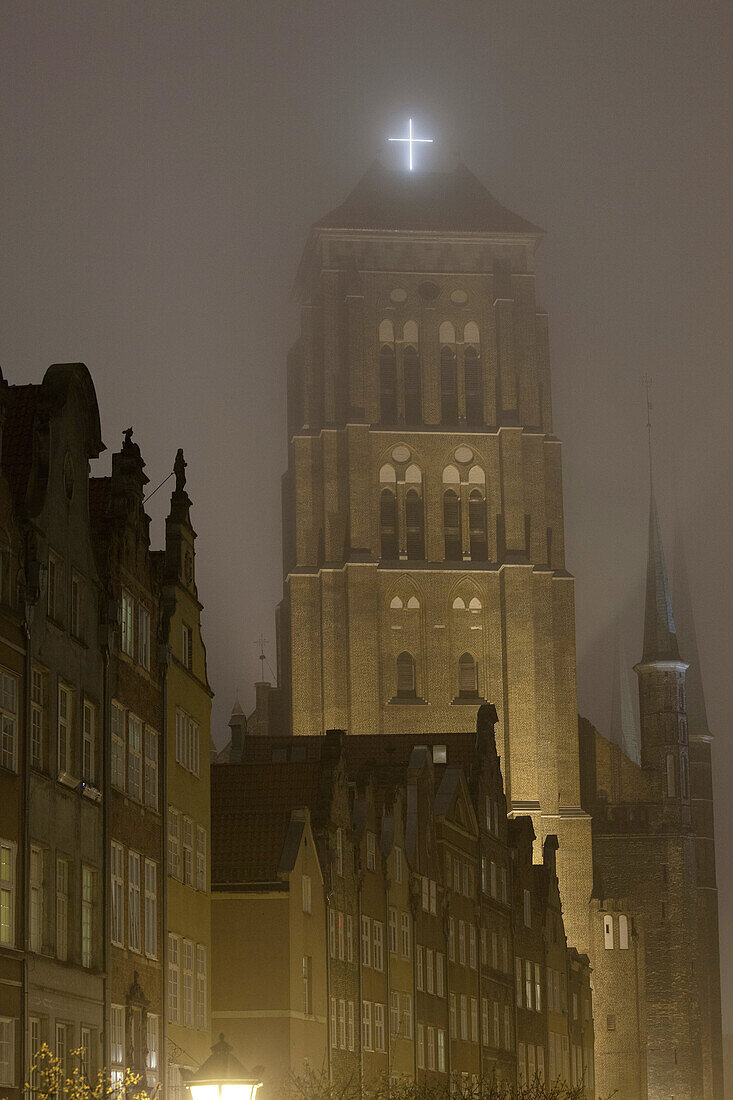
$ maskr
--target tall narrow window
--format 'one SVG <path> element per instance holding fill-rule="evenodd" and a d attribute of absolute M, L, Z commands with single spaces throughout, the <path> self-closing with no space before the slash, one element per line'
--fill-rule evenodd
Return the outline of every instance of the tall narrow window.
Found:
<path fill-rule="evenodd" d="M 150 614 L 146 609 L 140 606 L 138 610 L 138 660 L 141 666 L 146 669 L 150 669 Z"/>
<path fill-rule="evenodd" d="M 114 840 L 111 844 L 110 872 L 111 878 L 111 939 L 113 944 L 117 946 L 124 946 L 124 892 L 123 847 Z"/>
<path fill-rule="evenodd" d="M 92 968 L 94 955 L 94 917 L 95 883 L 96 876 L 93 869 L 85 866 L 82 870 L 81 938 L 82 956 L 82 965 L 87 968 Z"/>
<path fill-rule="evenodd" d="M 380 373 L 380 419 L 382 424 L 395 424 L 397 420 L 397 403 L 396 370 L 394 350 L 384 345 L 380 351 L 379 367 Z"/>
<path fill-rule="evenodd" d="M 207 880 L 207 837 L 205 827 L 196 825 L 196 879 L 195 883 L 196 889 L 202 892 L 206 892 Z"/>
<path fill-rule="evenodd" d="M 178 810 L 170 806 L 168 808 L 168 873 L 170 877 L 180 880 L 181 876 L 180 831 L 180 814 Z"/>
<path fill-rule="evenodd" d="M 146 1029 L 147 1039 L 147 1054 L 146 1059 L 147 1079 L 146 1083 L 150 1091 L 154 1090 L 159 1078 L 159 1046 L 160 1042 L 159 1029 L 159 1017 L 148 1012 Z"/>
<path fill-rule="evenodd" d="M 30 949 L 35 952 L 41 952 L 43 937 L 44 893 L 44 867 L 43 850 L 36 846 L 31 846 L 30 855 Z"/>
<path fill-rule="evenodd" d="M 0 672 L 0 765 L 15 772 L 17 764 L 17 678 Z"/>
<path fill-rule="evenodd" d="M 606 950 L 614 949 L 614 926 L 613 917 L 607 914 L 604 918 L 604 946 Z"/>
<path fill-rule="evenodd" d="M 476 662 L 471 654 L 463 653 L 459 659 L 458 677 L 459 683 L 459 691 L 458 693 L 460 698 L 474 698 L 478 696 L 478 685 L 477 666 Z"/>
<path fill-rule="evenodd" d="M 202 1031 L 207 1027 L 208 1006 L 207 952 L 204 944 L 196 944 L 196 1027 Z M 309 1011 L 312 1012 L 312 997 Z"/>
<path fill-rule="evenodd" d="M 444 535 L 445 547 L 445 559 L 449 561 L 462 561 L 462 549 L 460 511 L 460 501 L 456 491 L 449 489 L 444 492 L 443 502 Z"/>
<path fill-rule="evenodd" d="M 390 489 L 386 488 L 381 491 L 380 502 L 380 535 L 381 543 L 380 554 L 383 560 L 396 560 L 398 556 L 397 533 L 397 510 L 395 493 Z"/>
<path fill-rule="evenodd" d="M 111 783 L 119 790 L 124 791 L 126 780 L 125 724 L 125 710 L 113 700 L 111 710 Z"/>
<path fill-rule="evenodd" d="M 66 859 L 60 858 L 56 860 L 56 955 L 59 960 L 64 961 L 68 958 L 69 899 L 69 863 Z"/>
<path fill-rule="evenodd" d="M 158 752 L 159 740 L 157 732 L 146 726 L 145 731 L 145 768 L 144 783 L 145 805 L 154 810 L 158 810 Z"/>
<path fill-rule="evenodd" d="M 183 873 L 182 880 L 185 885 L 193 886 L 193 859 L 194 837 L 194 826 L 191 818 L 183 815 Z"/>
<path fill-rule="evenodd" d="M 133 656 L 134 648 L 134 603 L 132 595 L 123 588 L 122 593 L 121 622 L 121 650 L 129 656 Z"/>
<path fill-rule="evenodd" d="M 406 531 L 407 557 L 411 560 L 424 560 L 425 556 L 424 536 L 423 503 L 417 489 L 410 489 L 406 495 Z"/>
<path fill-rule="evenodd" d="M 157 865 L 154 861 L 145 859 L 145 954 L 150 958 L 155 958 L 157 953 Z"/>
<path fill-rule="evenodd" d="M 619 948 L 622 950 L 627 950 L 629 946 L 628 924 L 628 920 L 627 916 L 623 914 L 619 916 Z"/>
<path fill-rule="evenodd" d="M 11 947 L 14 943 L 16 886 L 15 873 L 16 846 L 12 842 L 0 841 L 0 944 Z"/>
<path fill-rule="evenodd" d="M 169 932 L 168 939 L 168 1020 L 173 1023 L 178 1023 L 181 1017 L 180 990 L 180 936 Z"/>
<path fill-rule="evenodd" d="M 396 664 L 397 670 L 397 688 L 396 695 L 400 698 L 412 698 L 416 697 L 416 673 L 414 656 L 407 652 L 403 652 L 398 655 Z"/>
<path fill-rule="evenodd" d="M 71 691 L 59 683 L 58 692 L 57 738 L 57 763 L 58 773 L 68 773 L 71 767 Z"/>
<path fill-rule="evenodd" d="M 96 718 L 96 709 L 92 703 L 85 701 L 83 707 L 83 727 L 82 778 L 86 784 L 94 784 L 96 779 L 95 764 Z"/>
<path fill-rule="evenodd" d="M 457 375 L 455 354 L 451 347 L 444 346 L 441 351 L 440 379 L 441 383 L 441 419 L 443 424 L 456 424 L 458 420 Z"/>
<path fill-rule="evenodd" d="M 131 950 L 137 952 L 141 952 L 141 856 L 137 853 L 130 851 L 128 855 L 128 945 Z"/>
<path fill-rule="evenodd" d="M 138 801 L 142 801 L 142 721 L 130 712 L 128 718 L 128 793 L 130 797 Z"/>
<path fill-rule="evenodd" d="M 44 761 L 45 690 L 45 678 L 40 669 L 33 668 L 32 672 L 31 695 L 31 767 L 42 770 Z"/>
<path fill-rule="evenodd" d="M 476 426 L 483 423 L 483 409 L 480 364 L 478 354 L 475 348 L 467 347 L 464 354 L 464 368 L 467 426 Z"/>
<path fill-rule="evenodd" d="M 472 561 L 486 561 L 488 557 L 488 551 L 486 521 L 486 504 L 482 491 L 478 489 L 472 489 L 469 498 L 470 552 Z"/>
<path fill-rule="evenodd" d="M 416 350 L 411 347 L 405 347 L 403 361 L 405 418 L 406 424 L 413 425 L 421 423 L 422 419 L 421 392 L 421 372 L 420 361 Z"/>
<path fill-rule="evenodd" d="M 183 1024 L 187 1027 L 194 1027 L 194 942 L 184 939 L 182 943 L 182 980 L 183 1002 Z"/>

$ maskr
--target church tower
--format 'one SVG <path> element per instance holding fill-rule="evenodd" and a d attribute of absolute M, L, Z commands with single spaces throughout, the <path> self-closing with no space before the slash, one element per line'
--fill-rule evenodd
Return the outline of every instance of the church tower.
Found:
<path fill-rule="evenodd" d="M 301 332 L 288 363 L 289 466 L 284 481 L 284 597 L 278 613 L 278 665 L 284 720 L 295 734 L 315 734 L 334 727 L 360 734 L 468 731 L 474 727 L 476 707 L 485 699 L 497 705 L 497 739 L 511 812 L 531 815 L 540 847 L 546 834 L 559 835 L 558 869 L 572 943 L 585 950 L 591 879 L 590 821 L 580 808 L 573 579 L 565 569 L 560 444 L 552 429 L 547 317 L 536 301 L 534 258 L 543 231 L 501 206 L 463 165 L 446 172 L 399 172 L 375 163 L 340 207 L 313 225 L 300 268 Z"/>

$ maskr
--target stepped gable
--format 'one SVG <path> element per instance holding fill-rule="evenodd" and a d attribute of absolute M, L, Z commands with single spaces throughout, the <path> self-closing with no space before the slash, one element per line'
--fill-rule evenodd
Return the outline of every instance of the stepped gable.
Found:
<path fill-rule="evenodd" d="M 376 159 L 345 201 L 314 224 L 314 229 L 340 229 L 388 231 L 506 233 L 541 237 L 544 231 L 506 208 L 493 197 L 475 175 L 462 163 L 451 171 L 422 171 L 410 173 L 387 168 Z"/>

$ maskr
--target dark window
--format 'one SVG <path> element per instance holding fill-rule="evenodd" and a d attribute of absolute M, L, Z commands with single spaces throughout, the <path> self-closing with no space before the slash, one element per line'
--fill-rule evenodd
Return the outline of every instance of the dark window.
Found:
<path fill-rule="evenodd" d="M 417 424 L 422 422 L 421 393 L 421 374 L 420 361 L 416 349 L 407 346 L 404 353 L 403 365 L 404 369 L 404 390 L 405 420 L 407 424 Z"/>
<path fill-rule="evenodd" d="M 407 652 L 403 652 L 398 655 L 396 664 L 397 676 L 397 689 L 396 693 L 397 697 L 416 697 L 416 684 L 415 661 L 412 655 Z"/>
<path fill-rule="evenodd" d="M 417 490 L 412 489 L 407 492 L 405 509 L 406 513 L 406 532 L 407 554 L 408 559 L 417 560 L 425 560 L 424 537 L 423 502 Z"/>
<path fill-rule="evenodd" d="M 463 698 L 478 697 L 477 665 L 473 657 L 469 653 L 464 653 L 459 660 L 458 677 L 459 685 L 459 697 Z"/>
<path fill-rule="evenodd" d="M 456 358 L 451 348 L 443 347 L 441 354 L 441 418 L 443 423 L 454 424 L 458 422 L 457 381 Z"/>
<path fill-rule="evenodd" d="M 445 559 L 452 561 L 462 560 L 461 526 L 460 513 L 460 501 L 458 495 L 451 489 L 444 491 L 444 525 Z"/>
<path fill-rule="evenodd" d="M 393 424 L 397 422 L 396 375 L 394 350 L 386 346 L 381 349 L 380 356 L 380 418 L 382 423 Z"/>
<path fill-rule="evenodd" d="M 480 490 L 474 489 L 471 493 L 469 499 L 470 554 L 473 561 L 487 561 L 488 555 L 486 520 L 486 506 L 484 498 Z"/>
<path fill-rule="evenodd" d="M 398 558 L 397 538 L 397 514 L 395 493 L 388 489 L 384 489 L 381 494 L 380 505 L 381 558 L 389 560 L 394 560 Z"/>
<path fill-rule="evenodd" d="M 465 392 L 466 398 L 466 414 L 467 424 L 475 426 L 483 423 L 483 409 L 480 364 L 478 355 L 475 349 L 470 347 L 465 350 L 464 361 Z"/>

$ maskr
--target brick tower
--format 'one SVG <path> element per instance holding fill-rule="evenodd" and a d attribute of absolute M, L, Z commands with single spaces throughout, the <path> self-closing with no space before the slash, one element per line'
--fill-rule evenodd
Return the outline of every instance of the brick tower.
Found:
<path fill-rule="evenodd" d="M 585 950 L 591 879 L 590 820 L 580 808 L 573 581 L 565 568 L 560 445 L 552 430 L 547 318 L 536 302 L 534 256 L 543 232 L 499 204 L 463 165 L 450 172 L 409 173 L 390 170 L 376 162 L 341 206 L 312 226 L 297 280 L 303 320 L 288 366 L 289 468 L 284 480 L 284 596 L 278 615 L 279 706 L 267 704 L 295 734 L 309 734 L 340 727 L 359 734 L 469 731 L 483 699 L 495 703 L 499 717 L 497 736 L 511 813 L 531 815 L 540 848 L 546 834 L 559 835 L 558 869 L 571 942 Z"/>

